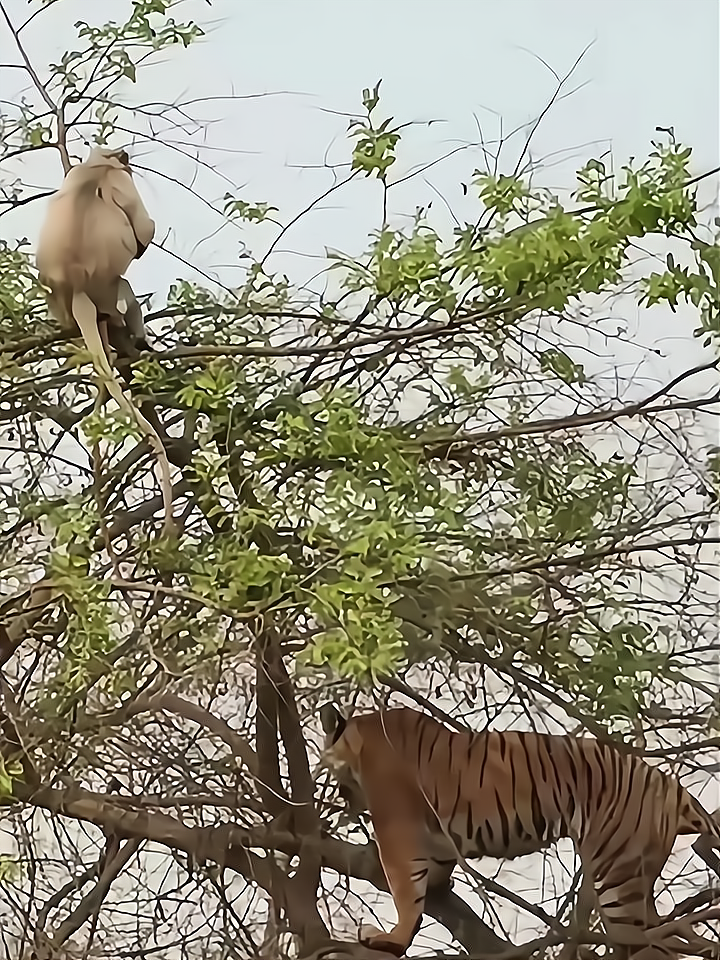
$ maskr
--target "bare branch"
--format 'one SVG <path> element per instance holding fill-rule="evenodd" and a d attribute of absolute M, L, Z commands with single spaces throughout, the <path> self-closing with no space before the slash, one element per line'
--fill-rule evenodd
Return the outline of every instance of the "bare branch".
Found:
<path fill-rule="evenodd" d="M 26 52 L 19 35 L 19 31 L 15 29 L 5 7 L 4 3 L 0 2 L 0 10 L 8 28 L 12 35 L 19 53 L 23 61 L 24 66 L 38 92 L 56 119 L 58 140 L 54 145 L 58 149 L 65 174 L 71 169 L 71 165 L 65 140 L 66 133 L 63 108 L 55 104 L 34 68 Z"/>

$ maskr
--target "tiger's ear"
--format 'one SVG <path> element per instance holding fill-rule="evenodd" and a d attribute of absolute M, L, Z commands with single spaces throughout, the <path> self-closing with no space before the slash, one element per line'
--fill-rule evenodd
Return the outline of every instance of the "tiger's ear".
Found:
<path fill-rule="evenodd" d="M 321 723 L 324 732 L 333 744 L 341 737 L 347 725 L 347 721 L 332 703 L 327 703 L 320 706 L 319 711 Z"/>

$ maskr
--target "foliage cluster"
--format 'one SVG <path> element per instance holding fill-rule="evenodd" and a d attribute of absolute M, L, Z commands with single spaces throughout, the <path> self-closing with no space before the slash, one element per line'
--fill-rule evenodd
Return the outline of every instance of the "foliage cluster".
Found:
<path fill-rule="evenodd" d="M 1 789 L 25 852 L 28 819 L 38 808 L 87 821 L 138 848 L 146 839 L 212 861 L 215 840 L 200 849 L 184 830 L 223 826 L 230 812 L 243 840 L 227 840 L 220 860 L 272 899 L 266 922 L 285 950 L 312 950 L 322 928 L 315 895 L 322 865 L 381 886 L 332 797 L 321 791 L 308 821 L 288 810 L 313 798 L 314 710 L 329 686 L 342 701 L 365 703 L 389 690 L 422 704 L 423 693 L 456 715 L 469 702 L 471 723 L 550 720 L 670 750 L 681 717 L 685 737 L 704 738 L 718 730 L 712 526 L 718 474 L 692 429 L 719 396 L 674 393 L 699 371 L 637 401 L 608 396 L 576 332 L 593 348 L 612 337 L 597 304 L 692 311 L 696 334 L 715 357 L 720 329 L 720 249 L 714 228 L 702 218 L 691 151 L 668 131 L 652 144 L 647 159 L 614 170 L 608 156 L 587 160 L 567 196 L 537 186 L 525 150 L 508 170 L 502 155 L 472 174 L 473 215 L 448 232 L 425 207 L 405 226 L 388 212 L 406 126 L 385 115 L 379 85 L 362 93 L 363 113 L 349 123 L 345 183 L 362 178 L 383 197 L 383 219 L 362 253 L 328 253 L 326 290 L 302 287 L 270 269 L 267 255 L 298 218 L 260 199 L 226 191 L 216 214 L 241 224 L 247 252 L 233 289 L 180 278 L 148 316 L 157 351 L 132 363 L 133 393 L 159 419 L 175 474 L 176 513 L 183 519 L 178 540 L 158 540 L 160 507 L 149 453 L 119 414 L 99 409 L 88 359 L 48 318 L 27 239 L 7 240 L 0 247 L 0 415 L 4 457 L 0 498 L 0 657 L 5 677 Z M 104 144 L 132 128 L 126 95 L 159 50 L 175 58 L 203 32 L 171 17 L 171 0 L 132 0 L 126 23 L 76 24 L 78 43 L 36 83 L 35 96 L 0 114 L 0 165 L 38 150 L 84 153 L 83 136 Z M 44 903 L 23 872 L 18 900 L 30 921 L 12 920 L 19 937 L 55 926 L 54 943 L 71 942 L 85 921 L 99 922 L 79 904 L 63 924 L 63 898 Z M 255 956 L 261 901 L 247 923 L 228 907 L 229 892 L 206 867 L 179 880 L 218 898 L 226 927 Z M 131 789 L 146 828 L 128 827 L 128 809 L 108 802 L 110 767 Z M 9 177 L 1 183 L 0 216 L 36 200 L 31 187 Z M 344 869 L 329 844 L 320 857 L 301 844 L 310 835 L 352 847 Z M 230 747 L 231 757 L 204 750 L 194 724 Z M 213 926 L 203 956 L 235 956 Z M 269 224 L 277 230 L 271 250 L 260 250 L 252 231 Z M 113 955 L 126 956 L 133 935 L 119 923 Z M 151 932 L 159 947 L 173 939 L 160 920 Z M 284 866 L 285 886 L 268 867 L 270 850 Z M 188 957 L 200 949 L 180 919 Z M 162 801 L 177 798 L 172 824 Z M 137 908 L 149 937 L 148 904 Z M 23 57 L 25 32 L 12 28 Z M 662 256 L 639 256 L 647 243 Z"/>

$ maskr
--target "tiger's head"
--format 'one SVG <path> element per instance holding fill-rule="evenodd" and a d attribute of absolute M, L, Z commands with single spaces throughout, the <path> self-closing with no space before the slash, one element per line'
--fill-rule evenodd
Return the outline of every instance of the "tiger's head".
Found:
<path fill-rule="evenodd" d="M 343 766 L 348 765 L 352 767 L 357 766 L 357 760 L 362 744 L 361 739 L 353 723 L 345 718 L 333 703 L 320 705 L 319 712 L 321 724 L 325 735 L 323 749 L 323 757 L 329 767 L 336 770 Z"/>
<path fill-rule="evenodd" d="M 347 720 L 332 703 L 320 705 L 319 711 L 321 723 L 325 735 L 321 763 L 331 770 L 339 785 L 339 793 L 353 812 L 358 813 L 367 810 L 367 803 L 359 781 L 359 763 L 362 746 L 362 737 L 353 719 Z"/>

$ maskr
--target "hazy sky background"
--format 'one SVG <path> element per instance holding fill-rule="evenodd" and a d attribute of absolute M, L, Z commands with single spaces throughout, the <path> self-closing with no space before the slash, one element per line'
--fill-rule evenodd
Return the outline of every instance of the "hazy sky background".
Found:
<path fill-rule="evenodd" d="M 195 19 L 205 27 L 206 37 L 187 50 L 172 49 L 122 91 L 128 106 L 194 100 L 185 111 L 209 125 L 179 134 L 169 126 L 174 114 L 158 106 L 153 124 L 166 146 L 144 144 L 136 134 L 146 128 L 147 114 L 127 112 L 121 142 L 132 143 L 140 188 L 157 225 L 157 240 L 167 235 L 172 251 L 229 286 L 241 282 L 238 258 L 243 242 L 259 253 L 273 240 L 274 229 L 225 226 L 217 212 L 226 191 L 243 200 L 271 202 L 285 223 L 346 174 L 351 150 L 346 138 L 348 114 L 360 112 L 361 90 L 382 78 L 382 108 L 399 121 L 417 122 L 406 134 L 391 179 L 398 179 L 461 146 L 466 148 L 391 191 L 391 222 L 401 224 L 421 205 L 433 202 L 433 223 L 449 230 L 453 217 L 473 219 L 479 208 L 461 187 L 484 162 L 479 133 L 489 146 L 536 118 L 553 94 L 557 82 L 538 57 L 564 76 L 587 45 L 593 44 L 567 84 L 568 95 L 554 106 L 533 140 L 532 156 L 542 162 L 537 181 L 564 191 L 574 186 L 574 171 L 590 157 L 610 153 L 616 169 L 631 156 L 646 157 L 657 126 L 674 126 L 679 139 L 694 148 L 693 173 L 700 174 L 720 163 L 720 38 L 717 0 L 213 0 L 186 0 L 173 12 L 177 20 Z M 283 238 L 267 269 L 285 271 L 296 282 L 306 281 L 322 268 L 325 246 L 356 255 L 366 249 L 368 233 L 381 223 L 380 185 L 363 181 L 331 195 Z M 655 311 L 643 316 L 625 300 L 628 334 L 661 350 L 660 356 L 627 347 L 606 359 L 628 377 L 639 361 L 634 395 L 645 395 L 666 379 L 709 356 L 692 337 L 692 311 Z M 77 45 L 72 24 L 80 18 L 125 20 L 130 0 L 62 0 L 37 18 L 22 36 L 29 56 L 43 79 L 49 64 Z M 137 292 L 161 291 L 178 275 L 201 281 L 202 277 L 161 250 L 151 249 L 129 274 Z M 58 157 L 49 153 L 3 167 L 42 189 L 57 186 L 62 175 Z M 0 237 L 36 236 L 45 203 L 42 199 L 0 220 Z M 36 98 L 19 70 L 0 69 L 0 98 L 7 103 L 22 90 Z M 0 64 L 18 63 L 18 55 L 7 29 L 0 21 Z M 4 7 L 16 26 L 29 16 L 27 0 L 4 0 Z M 507 142 L 504 169 L 511 169 L 526 137 L 522 130 Z M 515 872 L 513 887 L 530 894 L 537 876 L 528 874 L 525 891 Z M 711 201 L 712 185 L 706 184 L 701 195 Z M 708 438 L 718 428 L 708 417 Z M 198 147 L 202 167 L 192 157 Z"/>
<path fill-rule="evenodd" d="M 574 186 L 574 171 L 591 156 L 603 156 L 617 168 L 631 156 L 646 157 L 657 126 L 674 126 L 679 139 L 694 147 L 693 172 L 701 173 L 719 164 L 719 19 L 715 0 L 322 0 L 188 0 L 174 9 L 176 20 L 195 19 L 207 34 L 187 51 L 171 49 L 123 89 L 123 101 L 131 106 L 155 103 L 152 126 L 166 146 L 142 142 L 136 131 L 146 129 L 147 113 L 124 113 L 124 141 L 131 144 L 140 187 L 158 226 L 156 237 L 193 266 L 231 286 L 240 283 L 239 256 L 245 243 L 256 253 L 264 251 L 275 235 L 275 227 L 228 226 L 208 204 L 221 208 L 224 194 L 276 205 L 285 223 L 349 172 L 348 114 L 360 112 L 361 90 L 382 78 L 382 107 L 398 120 L 417 123 L 405 135 L 391 179 L 399 179 L 454 150 L 463 149 L 390 191 L 390 210 L 395 226 L 406 222 L 418 206 L 433 201 L 432 223 L 449 231 L 454 219 L 475 219 L 479 206 L 461 187 L 484 162 L 479 136 L 492 148 L 504 135 L 503 170 L 512 169 L 529 125 L 545 107 L 557 83 L 540 58 L 562 77 L 587 46 L 591 46 L 532 141 L 532 156 L 538 163 L 537 183 L 564 190 Z M 355 256 L 366 248 L 368 233 L 380 224 L 380 184 L 362 180 L 332 194 L 287 233 L 268 262 L 268 270 L 287 272 L 293 281 L 304 282 L 321 270 L 326 246 Z M 630 302 L 623 305 L 629 335 L 662 350 L 660 358 L 630 349 L 607 360 L 627 376 L 643 361 L 634 378 L 640 396 L 703 356 L 691 337 L 692 315 L 655 309 L 644 319 Z M 74 42 L 73 23 L 78 19 L 126 19 L 130 0 L 61 0 L 34 20 L 22 38 L 41 76 Z M 164 290 L 178 274 L 203 282 L 203 277 L 161 250 L 151 250 L 129 275 L 139 291 Z M 61 174 L 56 154 L 44 153 L 18 167 L 25 182 L 52 187 Z M 0 220 L 2 235 L 36 236 L 44 200 Z M 158 104 L 193 100 L 184 110 L 204 125 L 180 133 L 169 125 L 181 118 Z M 19 62 L 10 36 L 0 23 L 0 62 Z M 3 99 L 26 83 L 21 71 L 2 72 Z M 5 0 L 5 7 L 16 25 L 28 16 L 27 0 Z M 700 194 L 706 202 L 713 197 L 713 184 L 707 183 Z"/>

